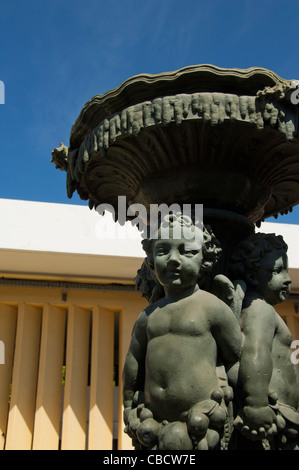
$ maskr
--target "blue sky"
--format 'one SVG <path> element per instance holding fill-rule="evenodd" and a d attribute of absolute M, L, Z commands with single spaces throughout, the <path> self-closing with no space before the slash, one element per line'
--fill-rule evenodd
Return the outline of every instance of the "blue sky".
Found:
<path fill-rule="evenodd" d="M 50 162 L 52 149 L 62 142 L 68 145 L 71 128 L 85 103 L 96 94 L 102 94 L 119 85 L 127 78 L 140 73 L 157 73 L 176 70 L 189 65 L 208 63 L 222 67 L 246 68 L 256 66 L 269 68 L 285 79 L 299 79 L 298 40 L 299 6 L 298 0 L 285 1 L 277 0 L 142 0 L 42 0 L 2 0 L 0 11 L 0 79 L 5 83 L 5 104 L 0 106 L 0 198 L 88 205 L 75 194 L 71 200 L 67 198 L 65 186 L 65 174 L 56 169 Z M 277 221 L 284 223 L 299 223 L 299 205 L 290 215 L 279 217 Z"/>

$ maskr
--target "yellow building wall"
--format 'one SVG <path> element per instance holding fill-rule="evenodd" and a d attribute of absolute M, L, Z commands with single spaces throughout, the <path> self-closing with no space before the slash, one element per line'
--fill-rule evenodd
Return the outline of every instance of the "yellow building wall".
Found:
<path fill-rule="evenodd" d="M 113 420 L 118 423 L 118 449 L 131 449 L 131 442 L 123 432 L 122 411 L 122 383 L 121 374 L 134 322 L 146 304 L 138 292 L 81 289 L 64 291 L 58 288 L 44 288 L 10 287 L 0 286 L 0 340 L 5 346 L 4 352 L 5 360 L 0 365 L 0 430 L 1 448 L 8 450 L 85 450 L 109 450 L 113 448 Z M 118 414 L 116 418 L 112 399 L 117 390 L 118 396 Z M 115 357 L 115 342 L 118 343 L 118 358 Z M 118 377 L 113 377 L 117 366 Z M 118 385 L 116 390 L 114 386 L 115 378 Z"/>

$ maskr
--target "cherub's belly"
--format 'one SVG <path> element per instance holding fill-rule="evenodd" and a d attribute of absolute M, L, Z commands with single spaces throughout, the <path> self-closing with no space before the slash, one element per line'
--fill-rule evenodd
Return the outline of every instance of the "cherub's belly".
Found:
<path fill-rule="evenodd" d="M 213 337 L 194 336 L 194 337 L 172 334 L 168 334 L 152 339 L 148 345 L 146 368 L 145 395 L 147 404 L 152 410 L 156 419 L 172 421 L 182 419 L 184 414 L 195 404 L 209 398 L 213 390 L 219 387 L 216 372 L 216 347 Z"/>

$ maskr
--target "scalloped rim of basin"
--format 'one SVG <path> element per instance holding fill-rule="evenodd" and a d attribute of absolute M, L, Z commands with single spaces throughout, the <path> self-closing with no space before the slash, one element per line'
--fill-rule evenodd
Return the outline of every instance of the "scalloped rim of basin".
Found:
<path fill-rule="evenodd" d="M 166 130 L 173 120 L 182 127 L 181 121 L 201 120 L 220 128 L 225 121 L 239 121 L 249 129 L 258 128 L 263 136 L 266 129 L 272 128 L 278 138 L 287 143 L 287 151 L 278 148 L 277 153 L 281 152 L 292 161 L 292 167 L 299 164 L 298 155 L 298 127 L 299 107 L 290 99 L 295 87 L 291 80 L 283 79 L 275 73 L 265 68 L 253 67 L 247 69 L 231 68 L 222 68 L 211 65 L 193 65 L 175 71 L 156 74 L 140 74 L 127 79 L 119 86 L 102 95 L 96 95 L 86 103 L 71 130 L 69 147 L 63 146 L 52 151 L 53 161 L 57 167 L 67 172 L 67 189 L 69 198 L 76 189 L 82 199 L 89 199 L 91 208 L 95 203 L 100 203 L 102 198 L 90 193 L 90 188 L 86 182 L 87 174 L 93 167 L 97 159 L 105 158 L 111 143 L 115 151 L 118 144 L 127 144 L 126 151 L 131 151 L 130 136 L 134 135 L 134 149 L 141 136 L 150 137 L 143 130 L 148 127 L 152 130 L 159 126 Z M 290 175 L 290 167 L 287 172 L 283 171 L 282 189 L 273 195 L 274 206 L 271 211 L 276 213 L 289 211 L 299 200 L 299 174 L 297 170 L 294 175 Z M 187 110 L 185 102 L 191 99 L 191 114 Z M 101 163 L 116 167 L 109 158 Z M 235 108 L 228 105 L 232 99 L 239 103 Z M 207 106 L 201 106 L 203 98 L 208 98 Z M 104 177 L 100 174 L 98 184 L 102 185 Z M 286 195 L 283 187 L 287 184 L 288 190 Z M 270 192 L 269 183 L 267 178 L 267 187 Z M 281 159 L 278 154 L 279 166 Z M 282 199 L 279 205 L 277 199 Z M 92 180 L 96 177 L 93 173 Z M 216 107 L 219 112 L 215 113 Z"/>
<path fill-rule="evenodd" d="M 79 147 L 86 136 L 102 121 L 107 117 L 127 107 L 162 96 L 183 93 L 208 92 L 218 92 L 238 94 L 245 94 L 249 96 L 256 96 L 258 92 L 267 89 L 286 89 L 291 87 L 291 80 L 283 79 L 271 70 L 259 67 L 253 67 L 245 69 L 233 68 L 223 68 L 211 65 L 193 65 L 175 71 L 156 74 L 140 74 L 129 78 L 117 87 L 102 95 L 96 95 L 85 104 L 72 128 L 70 138 L 70 149 L 75 149 Z"/>

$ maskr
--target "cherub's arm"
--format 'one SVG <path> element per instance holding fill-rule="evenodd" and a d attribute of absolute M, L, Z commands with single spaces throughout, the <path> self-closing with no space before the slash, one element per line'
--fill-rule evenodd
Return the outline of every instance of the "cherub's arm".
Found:
<path fill-rule="evenodd" d="M 142 312 L 135 324 L 133 329 L 131 341 L 124 366 L 123 375 L 123 400 L 124 408 L 127 409 L 132 407 L 133 398 L 136 391 L 141 391 L 144 389 L 145 367 L 145 360 L 147 345 L 147 333 L 146 329 L 147 325 L 147 315 L 143 312 Z"/>
<path fill-rule="evenodd" d="M 211 331 L 216 341 L 217 347 L 220 353 L 226 367 L 226 369 L 238 362 L 240 360 L 242 345 L 242 336 L 239 324 L 235 316 L 232 311 L 224 302 L 219 301 L 217 308 L 214 309 L 213 315 L 211 318 Z"/>
<path fill-rule="evenodd" d="M 256 300 L 243 312 L 242 321 L 242 330 L 244 337 L 244 341 L 240 364 L 239 375 L 243 393 L 244 393 L 244 405 L 240 416 L 238 417 L 239 427 L 243 426 L 243 433 L 248 435 L 249 439 L 269 437 L 275 430 L 275 423 L 276 419 L 275 414 L 269 406 L 268 395 L 269 397 L 269 384 L 271 379 L 273 368 L 271 353 L 272 344 L 276 328 L 276 313 L 272 307 L 261 300 Z"/>
<path fill-rule="evenodd" d="M 240 365 L 240 378 L 242 383 L 245 396 L 245 404 L 251 406 L 257 407 L 268 405 L 269 384 L 271 379 L 273 367 L 271 355 L 272 344 L 276 328 L 276 313 L 271 306 L 260 300 L 256 300 L 251 305 L 244 313 L 242 320 L 242 331 L 244 335 L 244 342 Z"/>

